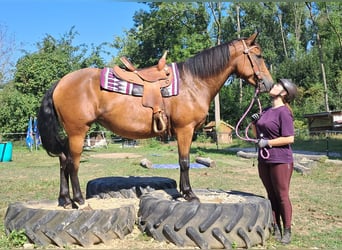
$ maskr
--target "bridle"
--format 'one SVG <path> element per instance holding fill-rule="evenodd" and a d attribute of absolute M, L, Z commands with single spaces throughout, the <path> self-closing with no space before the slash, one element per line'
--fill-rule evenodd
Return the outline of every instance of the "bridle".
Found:
<path fill-rule="evenodd" d="M 243 53 L 246 55 L 252 67 L 254 74 L 256 78 L 257 85 L 256 87 L 260 89 L 260 85 L 263 84 L 263 80 L 261 75 L 261 71 L 258 65 L 259 64 L 256 64 L 251 56 L 250 51 L 255 48 L 259 48 L 258 47 L 257 45 L 252 46 L 248 48 L 244 40 L 241 40 L 243 45 L 244 49 Z"/>
<path fill-rule="evenodd" d="M 260 100 L 258 96 L 260 91 L 260 84 L 264 82 L 263 81 L 262 78 L 260 74 L 260 70 L 258 66 L 253 60 L 250 54 L 250 50 L 258 46 L 254 45 L 253 47 L 248 48 L 244 40 L 241 40 L 243 44 L 244 48 L 244 52 L 242 53 L 246 54 L 252 67 L 258 83 L 258 86 L 255 87 L 255 90 L 254 95 L 247 109 L 238 122 L 235 129 L 236 133 L 237 136 L 242 140 L 254 143 L 256 143 L 260 140 L 251 138 L 248 136 L 248 132 L 252 124 L 252 122 L 249 123 L 245 130 L 245 137 L 240 136 L 239 132 L 239 128 L 242 122 L 246 117 L 252 108 L 255 102 L 256 101 L 257 101 L 259 110 L 259 114 L 261 114 L 262 110 L 262 106 Z M 262 148 L 261 150 L 260 148 L 260 154 L 262 158 L 267 159 L 270 157 L 269 152 L 266 148 Z"/>

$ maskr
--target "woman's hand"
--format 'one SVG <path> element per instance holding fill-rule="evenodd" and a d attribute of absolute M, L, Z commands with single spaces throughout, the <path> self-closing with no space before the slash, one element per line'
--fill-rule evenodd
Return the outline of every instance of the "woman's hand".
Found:
<path fill-rule="evenodd" d="M 269 140 L 265 139 L 259 139 L 257 143 L 256 143 L 259 148 L 263 148 L 267 146 L 269 146 Z"/>

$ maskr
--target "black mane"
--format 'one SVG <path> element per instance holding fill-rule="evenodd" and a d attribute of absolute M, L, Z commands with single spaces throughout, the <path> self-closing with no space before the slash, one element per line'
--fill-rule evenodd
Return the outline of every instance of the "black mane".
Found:
<path fill-rule="evenodd" d="M 200 52 L 194 56 L 188 59 L 184 62 L 178 64 L 180 69 L 187 70 L 193 75 L 203 78 L 218 74 L 227 66 L 230 56 L 229 47 L 233 45 L 235 42 L 240 41 L 247 38 L 240 38 L 229 42 L 210 48 L 204 50 Z"/>
<path fill-rule="evenodd" d="M 229 51 L 229 47 L 230 43 L 226 43 L 210 48 L 206 49 L 200 52 L 194 56 L 186 60 L 183 64 L 183 69 L 188 71 L 192 74 L 202 78 L 209 77 L 222 71 L 226 66 L 229 60 L 230 55 Z"/>

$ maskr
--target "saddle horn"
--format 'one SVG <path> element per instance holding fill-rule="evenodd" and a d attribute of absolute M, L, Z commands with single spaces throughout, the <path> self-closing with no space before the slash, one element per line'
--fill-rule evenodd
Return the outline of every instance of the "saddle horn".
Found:
<path fill-rule="evenodd" d="M 161 58 L 159 59 L 158 66 L 157 66 L 159 71 L 163 70 L 165 68 L 166 62 L 166 58 L 168 51 L 169 50 L 166 50 Z"/>

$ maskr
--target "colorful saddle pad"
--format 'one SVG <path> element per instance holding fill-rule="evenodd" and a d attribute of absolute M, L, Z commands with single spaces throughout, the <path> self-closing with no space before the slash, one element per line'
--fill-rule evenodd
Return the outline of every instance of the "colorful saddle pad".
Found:
<path fill-rule="evenodd" d="M 116 77 L 112 68 L 103 68 L 101 71 L 101 79 L 100 84 L 102 89 L 128 95 L 139 96 L 143 96 L 143 86 L 133 83 L 128 82 L 120 79 Z M 179 91 L 179 74 L 178 69 L 176 63 L 172 63 L 171 68 L 173 72 L 173 78 L 170 85 L 167 87 L 161 88 L 161 92 L 163 97 L 167 97 L 174 96 L 178 95 Z"/>

